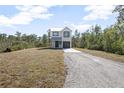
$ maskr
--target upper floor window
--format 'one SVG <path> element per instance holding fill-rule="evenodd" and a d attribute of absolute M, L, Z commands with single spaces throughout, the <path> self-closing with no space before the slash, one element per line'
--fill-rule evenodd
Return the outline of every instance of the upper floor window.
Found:
<path fill-rule="evenodd" d="M 59 36 L 59 32 L 53 32 L 53 36 Z"/>
<path fill-rule="evenodd" d="M 64 37 L 70 37 L 70 32 L 68 31 L 64 31 Z"/>

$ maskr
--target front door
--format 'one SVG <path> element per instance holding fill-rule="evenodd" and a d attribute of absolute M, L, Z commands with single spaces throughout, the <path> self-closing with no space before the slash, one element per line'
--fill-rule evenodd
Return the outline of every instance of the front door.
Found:
<path fill-rule="evenodd" d="M 59 41 L 55 41 L 55 48 L 59 48 Z"/>

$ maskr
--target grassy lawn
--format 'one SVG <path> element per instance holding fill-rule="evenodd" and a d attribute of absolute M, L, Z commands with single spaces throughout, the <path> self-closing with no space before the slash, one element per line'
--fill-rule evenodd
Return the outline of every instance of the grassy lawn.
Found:
<path fill-rule="evenodd" d="M 12 52 L 8 53 L 1 53 L 0 56 L 0 87 L 63 87 L 64 82 L 65 78 L 64 64 L 63 51 L 61 50 L 46 49 L 42 49 L 32 48 L 33 49 L 28 49 L 17 51 Z"/>
<path fill-rule="evenodd" d="M 105 58 L 116 61 L 124 62 L 124 55 L 119 55 L 106 52 L 103 51 L 91 50 L 79 48 L 74 48 L 80 51 L 82 51 L 86 53 L 88 53 L 92 55 L 97 56 L 104 58 Z"/>

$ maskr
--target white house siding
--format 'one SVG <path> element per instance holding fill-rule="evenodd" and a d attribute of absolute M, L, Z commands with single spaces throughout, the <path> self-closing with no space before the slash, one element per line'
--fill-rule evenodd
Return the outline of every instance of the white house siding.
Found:
<path fill-rule="evenodd" d="M 52 41 L 51 44 L 51 48 L 55 48 L 55 41 Z M 62 41 L 61 42 L 60 40 L 61 44 L 59 44 L 59 48 L 63 48 Z"/>
<path fill-rule="evenodd" d="M 64 42 L 60 41 L 61 43 L 59 46 L 59 48 L 63 48 L 62 43 Z"/>
<path fill-rule="evenodd" d="M 52 41 L 51 44 L 52 46 L 50 47 L 55 48 L 55 41 Z"/>
<path fill-rule="evenodd" d="M 60 31 L 59 34 L 60 37 L 62 37 L 62 31 Z"/>
<path fill-rule="evenodd" d="M 53 32 L 57 32 L 55 31 L 50 31 L 50 37 L 54 37 L 53 34 Z M 62 33 L 64 32 L 61 31 L 56 31 L 59 32 L 59 36 L 57 37 L 62 37 Z"/>
<path fill-rule="evenodd" d="M 71 41 L 71 38 L 63 38 L 63 41 Z"/>

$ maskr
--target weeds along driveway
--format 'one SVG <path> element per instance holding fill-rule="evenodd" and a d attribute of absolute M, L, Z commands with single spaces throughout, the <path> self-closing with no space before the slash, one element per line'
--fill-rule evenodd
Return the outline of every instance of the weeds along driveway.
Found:
<path fill-rule="evenodd" d="M 67 67 L 67 74 L 65 82 L 64 87 L 79 88 L 81 88 L 86 87 L 84 88 L 91 87 L 89 88 L 98 87 L 124 87 L 124 63 L 117 62 L 105 59 L 98 57 L 93 56 L 73 49 L 64 49 L 64 58 L 65 64 Z"/>

